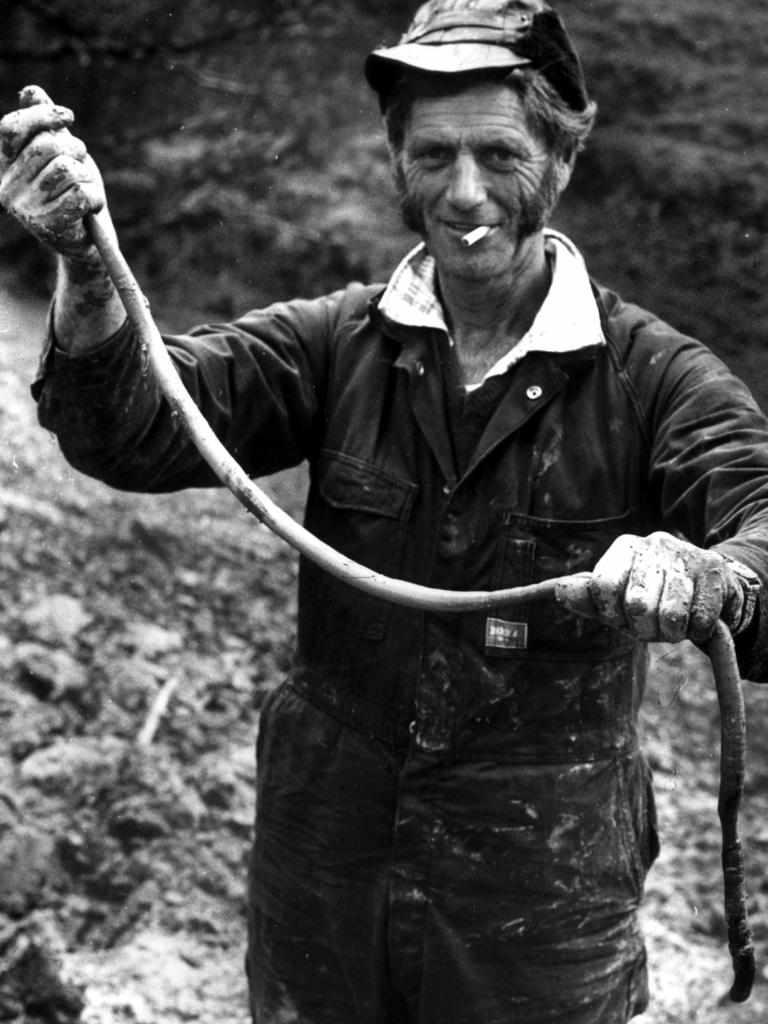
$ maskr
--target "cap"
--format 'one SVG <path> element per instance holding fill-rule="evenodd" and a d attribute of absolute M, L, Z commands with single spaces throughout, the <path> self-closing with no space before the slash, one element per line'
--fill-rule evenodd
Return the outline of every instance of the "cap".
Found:
<path fill-rule="evenodd" d="M 378 94 L 383 105 L 399 71 L 410 69 L 438 74 L 454 74 L 485 69 L 513 69 L 517 67 L 530 67 L 542 74 L 571 108 L 580 112 L 588 106 L 589 99 L 581 66 L 559 15 L 540 0 L 429 0 L 418 9 L 411 24 L 396 46 L 375 49 L 366 59 L 365 74 L 370 85 Z"/>

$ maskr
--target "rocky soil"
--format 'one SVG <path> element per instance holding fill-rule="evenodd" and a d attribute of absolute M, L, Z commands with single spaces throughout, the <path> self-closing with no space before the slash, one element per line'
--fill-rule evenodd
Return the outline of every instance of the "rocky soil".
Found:
<path fill-rule="evenodd" d="M 253 818 L 253 746 L 261 700 L 287 668 L 293 630 L 295 562 L 293 555 L 222 493 L 194 492 L 160 498 L 118 494 L 68 469 L 50 438 L 37 427 L 28 388 L 37 349 L 24 340 L 41 331 L 41 308 L 4 291 L 0 305 L 0 559 L 0 738 L 0 1021 L 57 1024 L 174 1024 L 185 1021 L 247 1024 L 243 970 L 245 868 Z M 653 1005 L 641 1024 L 721 1024 L 765 1019 L 768 1008 L 768 767 L 765 729 L 768 691 L 747 684 L 751 729 L 749 790 L 744 818 L 753 926 L 758 949 L 759 977 L 751 1002 L 739 1008 L 727 1002 L 730 969 L 724 938 L 715 791 L 718 771 L 717 707 L 707 663 L 684 647 L 657 649 L 658 675 L 645 703 L 644 730 L 656 775 L 663 853 L 649 880 L 645 922 L 652 964 Z M 278 497 L 295 510 L 300 485 L 291 477 L 270 482 Z"/>

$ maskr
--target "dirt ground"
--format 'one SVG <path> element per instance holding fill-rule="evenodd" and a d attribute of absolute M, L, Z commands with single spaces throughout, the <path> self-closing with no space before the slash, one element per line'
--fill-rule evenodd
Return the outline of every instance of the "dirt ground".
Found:
<path fill-rule="evenodd" d="M 286 547 L 245 515 L 228 495 L 200 491 L 159 498 L 118 494 L 69 470 L 51 439 L 36 426 L 28 386 L 34 367 L 43 314 L 38 305 L 4 290 L 0 304 L 0 561 L 3 583 L 0 602 L 0 1021 L 105 1024 L 248 1023 L 243 970 L 245 868 L 253 818 L 253 747 L 261 700 L 288 667 L 294 616 L 295 559 Z M 759 977 L 751 1001 L 740 1007 L 727 1002 L 730 968 L 724 937 L 716 798 L 719 715 L 706 660 L 682 647 L 656 650 L 658 673 L 645 703 L 644 732 L 655 773 L 663 852 L 649 879 L 644 917 L 651 961 L 653 1003 L 640 1024 L 721 1024 L 765 1020 L 768 1007 L 768 790 L 767 690 L 745 685 L 751 723 L 748 792 L 743 822 Z M 277 496 L 296 507 L 296 480 L 289 477 L 271 482 Z"/>

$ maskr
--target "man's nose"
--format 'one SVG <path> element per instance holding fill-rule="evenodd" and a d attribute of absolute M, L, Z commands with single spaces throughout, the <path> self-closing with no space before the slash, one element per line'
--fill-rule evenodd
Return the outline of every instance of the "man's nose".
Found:
<path fill-rule="evenodd" d="M 469 210 L 484 202 L 486 198 L 486 191 L 482 171 L 472 153 L 459 153 L 455 161 L 446 198 L 456 209 Z"/>

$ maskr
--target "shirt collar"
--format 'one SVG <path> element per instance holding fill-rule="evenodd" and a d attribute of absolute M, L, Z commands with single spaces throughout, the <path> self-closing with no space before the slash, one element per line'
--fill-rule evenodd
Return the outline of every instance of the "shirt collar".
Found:
<path fill-rule="evenodd" d="M 437 296 L 436 281 L 436 263 L 422 242 L 406 255 L 393 273 L 379 304 L 379 311 L 390 320 L 399 325 L 412 327 L 435 328 L 449 334 L 442 307 Z"/>
<path fill-rule="evenodd" d="M 584 260 L 576 247 L 562 232 L 545 229 L 545 247 L 551 261 L 552 279 L 549 291 L 529 330 L 487 373 L 484 379 L 503 373 L 530 352 L 568 353 L 606 344 Z M 438 329 L 451 339 L 436 289 L 436 262 L 422 242 L 408 254 L 395 270 L 380 301 L 379 309 L 390 321 L 403 326 Z"/>

